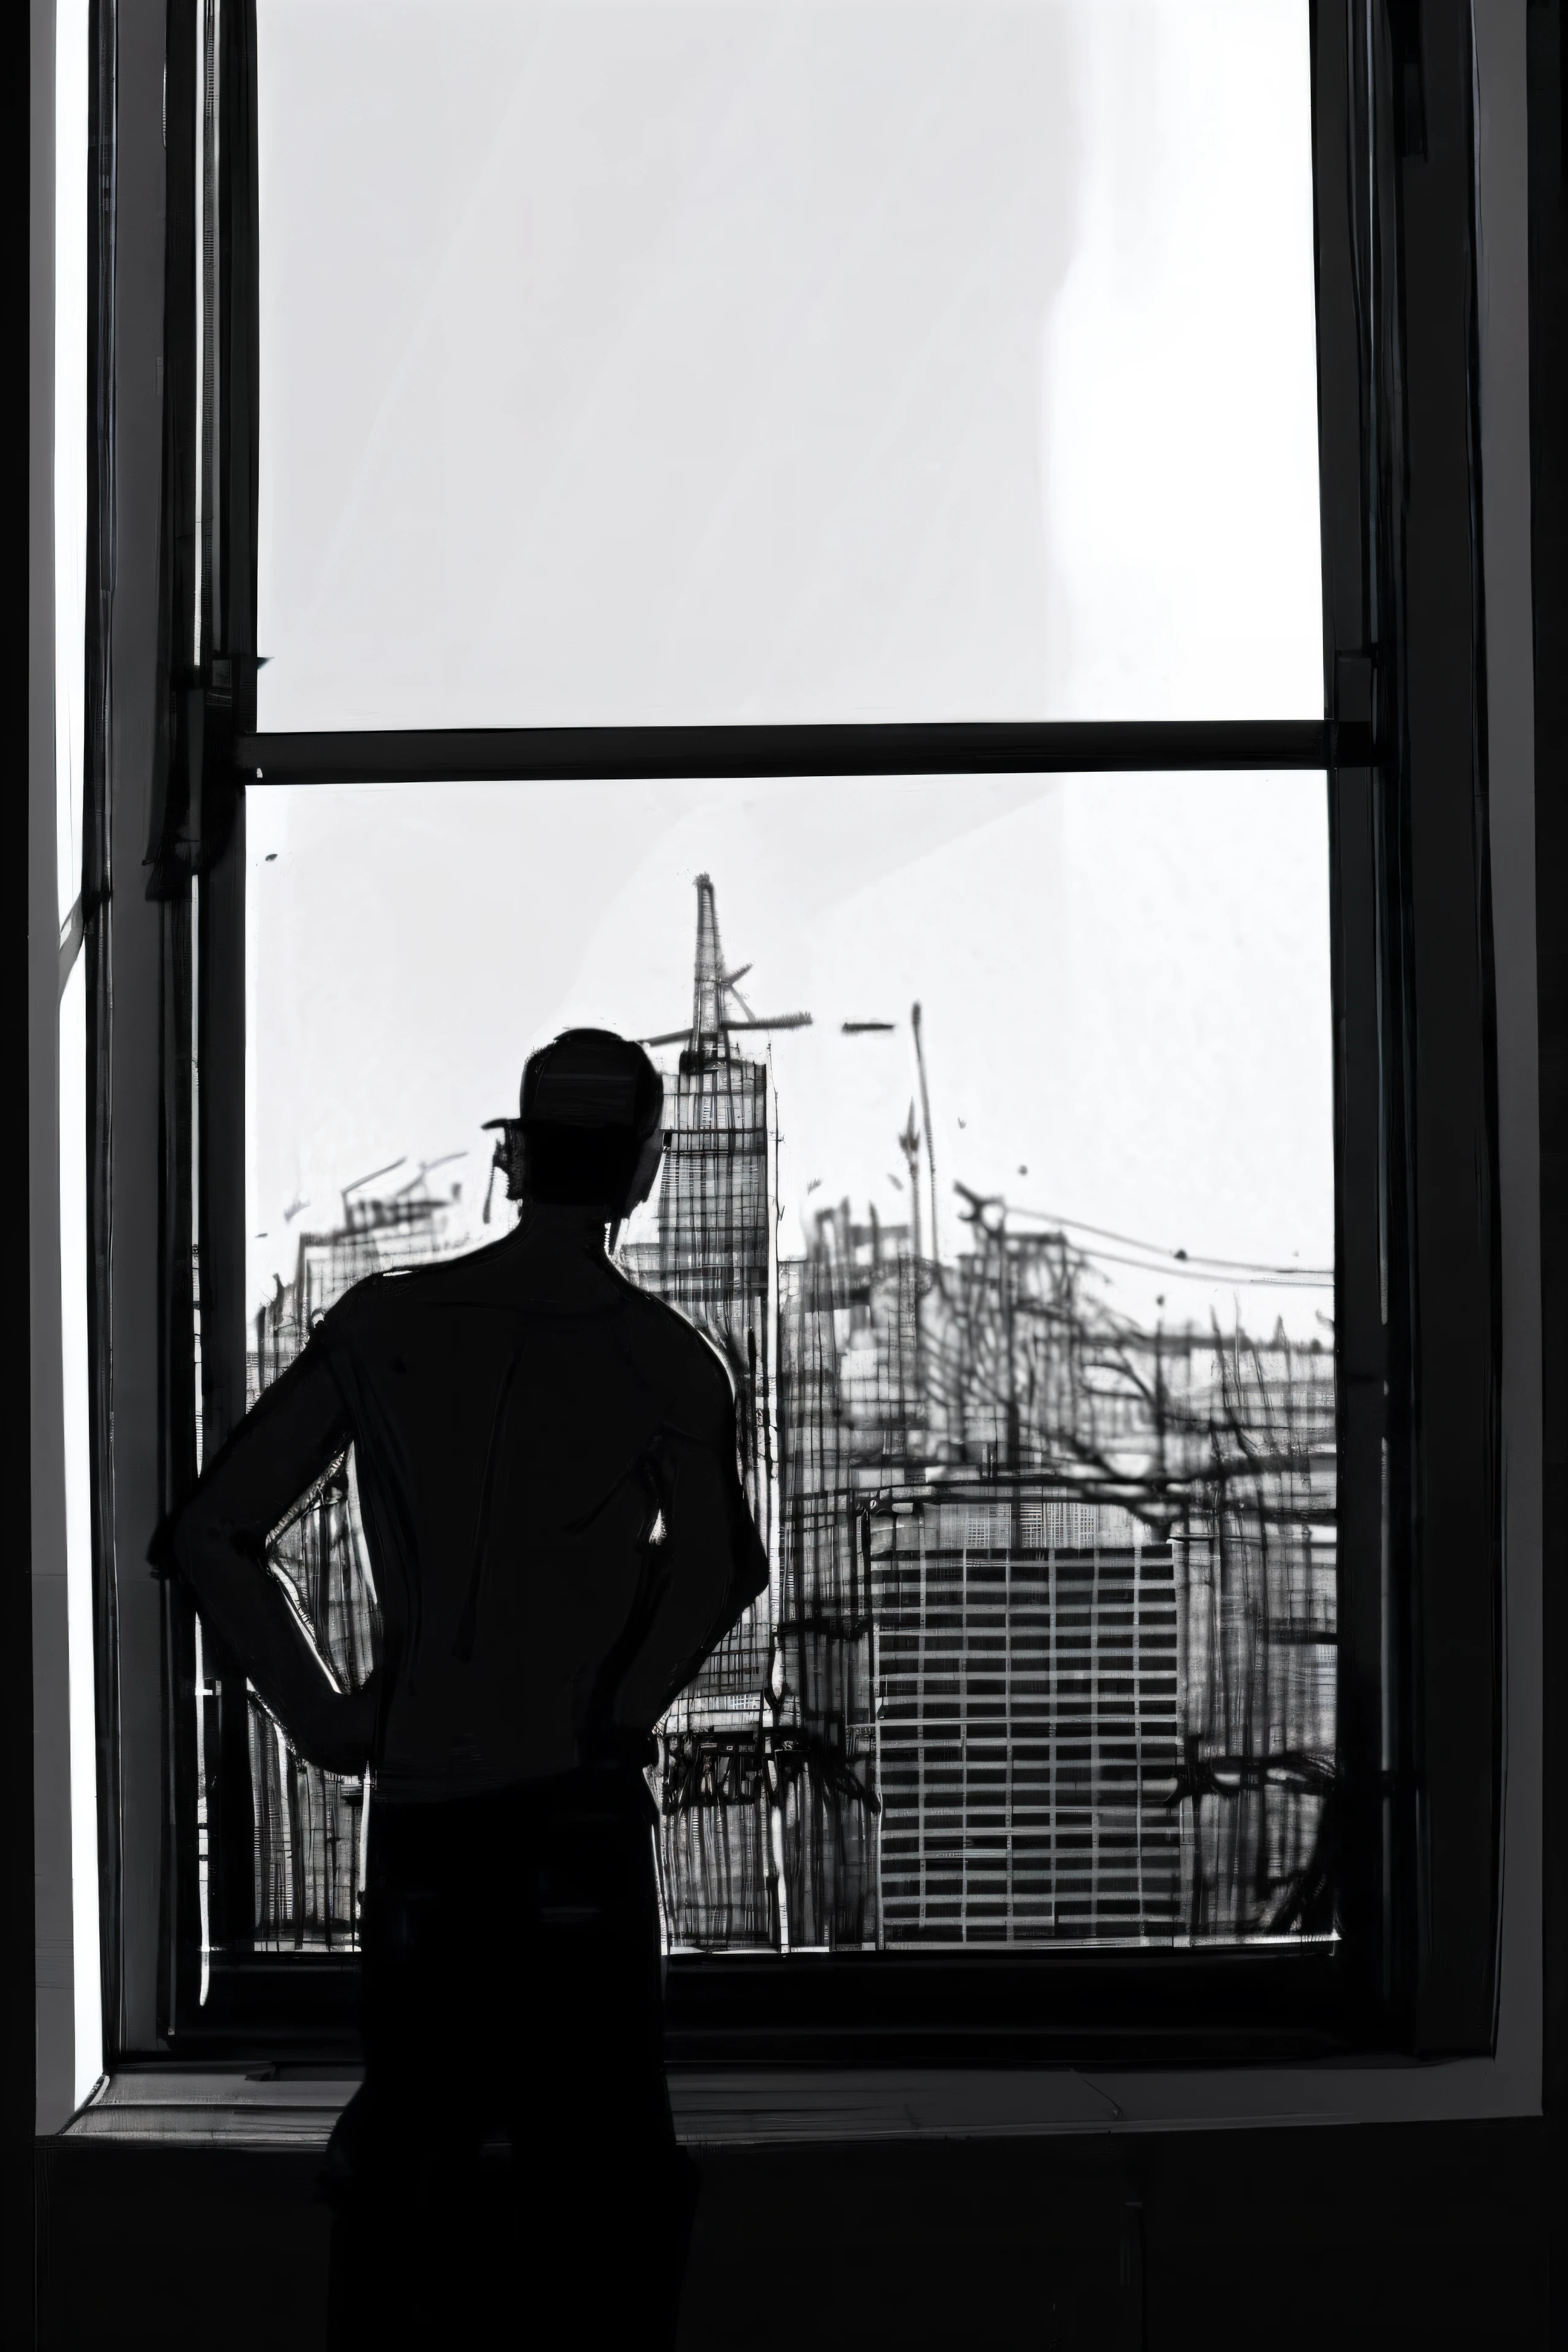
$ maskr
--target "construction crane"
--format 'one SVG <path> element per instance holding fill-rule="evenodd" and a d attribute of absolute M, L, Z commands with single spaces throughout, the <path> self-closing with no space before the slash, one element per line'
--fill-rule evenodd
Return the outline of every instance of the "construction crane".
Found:
<path fill-rule="evenodd" d="M 647 1048 L 679 1044 L 697 1053 L 720 1054 L 726 1051 L 731 1033 L 797 1030 L 812 1025 L 814 1016 L 804 1011 L 758 1017 L 740 992 L 738 983 L 752 968 L 749 962 L 729 971 L 724 969 L 712 880 L 706 873 L 697 877 L 699 904 L 692 1018 L 689 1028 L 641 1038 L 638 1042 Z M 730 1011 L 731 1000 L 740 1013 Z"/>

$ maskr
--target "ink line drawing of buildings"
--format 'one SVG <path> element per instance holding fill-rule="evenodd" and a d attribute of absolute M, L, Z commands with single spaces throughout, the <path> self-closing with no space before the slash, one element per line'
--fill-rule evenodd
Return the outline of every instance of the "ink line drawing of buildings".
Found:
<path fill-rule="evenodd" d="M 331 1948 L 353 1946 L 365 1865 L 363 1778 L 330 1773 L 299 1757 L 253 1693 L 247 1708 L 254 1832 L 255 1939 L 258 1948 Z M 254 1317 L 247 1363 L 248 1403 L 300 1355 L 317 1319 L 355 1283 L 373 1272 L 429 1262 L 459 1249 L 468 1237 L 458 1193 L 432 1194 L 424 1168 L 389 1194 L 367 1193 L 368 1178 L 343 1192 L 342 1224 L 300 1238 L 294 1280 L 276 1285 L 274 1296 Z M 379 1653 L 380 1621 L 360 1517 L 351 1450 L 335 1462 L 274 1533 L 268 1557 L 288 1580 L 318 1648 L 343 1688 L 358 1689 L 368 1677 Z M 379 1179 L 400 1172 L 400 1165 L 376 1171 Z"/>
<path fill-rule="evenodd" d="M 806 1729 L 839 1767 L 796 1832 L 797 1876 L 818 1845 L 817 1884 L 838 1889 L 822 1941 L 1168 1940 L 1324 1931 L 1329 1925 L 1335 1708 L 1334 1390 L 1331 1352 L 1320 1344 L 1136 1329 L 1091 1304 L 1086 1256 L 1059 1235 L 1018 1235 L 981 1203 L 970 1248 L 946 1267 L 913 1258 L 908 1232 L 825 1213 L 811 1255 L 787 1272 L 784 1376 L 785 1675 Z"/>
<path fill-rule="evenodd" d="M 700 877 L 690 1027 L 645 1043 L 679 1053 L 666 1074 L 666 1147 L 652 1237 L 621 1244 L 625 1271 L 681 1308 L 723 1357 L 735 1387 L 741 1471 L 770 1559 L 770 1583 L 661 1726 L 656 1772 L 661 1897 L 669 1948 L 786 1950 L 1045 1943 L 1169 1944 L 1331 1933 L 1336 1721 L 1335 1380 L 1332 1343 L 1193 1327 L 1142 1328 L 1104 1305 L 1090 1255 L 1063 1233 L 1023 1227 L 1005 1204 L 958 1187 L 960 1246 L 940 1254 L 924 1067 L 901 1144 L 913 1206 L 907 1226 L 824 1209 L 802 1255 L 780 1256 L 773 1073 L 751 1039 L 808 1015 L 754 1016 L 724 966 L 712 882 Z M 258 1940 L 320 1944 L 350 1936 L 363 1861 L 363 1789 L 301 1764 L 258 1707 L 252 1728 Z M 461 1208 L 416 1182 L 391 1198 L 346 1197 L 342 1228 L 301 1241 L 297 1274 L 256 1320 L 252 1393 L 292 1360 L 313 1318 L 363 1273 L 463 1245 Z M 376 1617 L 347 1458 L 279 1531 L 274 1550 L 334 1672 L 357 1684 L 375 1654 Z"/>

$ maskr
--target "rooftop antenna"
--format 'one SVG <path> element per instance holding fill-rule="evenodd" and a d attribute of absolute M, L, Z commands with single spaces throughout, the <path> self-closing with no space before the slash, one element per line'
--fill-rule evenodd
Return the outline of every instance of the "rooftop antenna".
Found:
<path fill-rule="evenodd" d="M 906 1126 L 898 1139 L 909 1171 L 913 1215 L 913 1254 L 918 1266 L 921 1255 L 921 1214 L 920 1172 L 920 1158 L 922 1138 L 916 1121 L 915 1108 L 911 1098 Z"/>
<path fill-rule="evenodd" d="M 693 1008 L 690 1043 L 693 1051 L 717 1053 L 722 1046 L 727 982 L 717 919 L 715 896 L 710 877 L 705 873 L 697 876 L 698 923 L 694 973 Z"/>
<path fill-rule="evenodd" d="M 931 1253 L 933 1262 L 940 1265 L 941 1255 L 938 1209 L 937 1179 L 934 1159 L 934 1143 L 926 1066 L 923 1046 L 921 1008 L 917 1001 L 911 1007 L 911 1024 L 916 1055 L 930 1188 Z"/>

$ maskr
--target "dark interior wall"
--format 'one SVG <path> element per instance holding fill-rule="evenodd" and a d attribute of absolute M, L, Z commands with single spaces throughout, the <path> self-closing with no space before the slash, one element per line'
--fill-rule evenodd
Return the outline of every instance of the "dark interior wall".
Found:
<path fill-rule="evenodd" d="M 32 117 L 31 8 L 9 9 L 0 47 L 0 261 L 15 350 L 19 319 L 27 321 L 28 362 L 25 372 L 13 360 L 10 430 L 0 440 L 0 560 L 4 564 L 3 608 L 9 624 L 0 631 L 0 723 L 12 807 L 28 788 L 37 659 L 29 625 L 33 557 L 50 512 L 32 460 L 36 407 L 52 375 L 39 331 L 53 314 L 34 278 L 34 185 L 44 163 L 52 173 L 53 142 L 40 156 Z M 0 1559 L 0 1773 L 6 1798 L 0 1809 L 0 1883 L 12 1891 L 34 1885 L 31 1431 L 20 1364 L 26 1340 L 12 1347 L 9 1406 L 0 1415 L 0 1475 L 6 1499 L 7 1539 Z M 26 2342 L 33 2326 L 33 2154 L 37 2024 L 33 1904 L 15 1898 L 0 1908 L 0 2340 Z M 8 1105 L 26 1105 L 29 1097 L 29 858 L 15 830 L 0 866 L 0 1088 Z M 3 1211 L 11 1242 L 29 1232 L 29 1161 L 25 1151 L 14 1150 L 5 1156 Z M 28 1311 L 26 1272 L 12 1280 L 12 1314 Z"/>
<path fill-rule="evenodd" d="M 1543 1843 L 1544 2060 L 1552 2272 L 1557 2300 L 1568 2310 L 1568 24 L 1563 0 L 1532 0 L 1529 9 L 1531 502 L 1542 1288 L 1544 1704 L 1545 1834 Z"/>
<path fill-rule="evenodd" d="M 679 2338 L 692 2352 L 744 2343 L 764 2352 L 807 2343 L 1039 2347 L 1039 2352 L 1135 2352 L 1258 2343 L 1281 2348 L 1426 2346 L 1542 2347 L 1550 2341 L 1540 2124 L 1511 2123 L 1238 2131 L 710 2152 Z M 57 2139 L 40 2149 L 40 2346 L 195 2347 L 323 2348 L 329 2212 L 315 2198 L 316 2156 L 138 2150 Z M 514 2263 L 505 2274 L 511 2295 L 559 2306 L 572 2282 L 529 2280 Z M 577 2287 L 578 2319 L 556 2330 L 561 2340 L 594 2344 L 590 2282 Z"/>

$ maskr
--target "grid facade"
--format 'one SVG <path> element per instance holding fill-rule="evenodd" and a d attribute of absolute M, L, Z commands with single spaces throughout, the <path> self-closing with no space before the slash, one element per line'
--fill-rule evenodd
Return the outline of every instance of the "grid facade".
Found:
<path fill-rule="evenodd" d="M 251 1690 L 247 1695 L 253 1843 L 254 1937 L 257 1949 L 340 1949 L 355 1942 L 365 1853 L 364 1780 L 327 1771 L 298 1756 Z M 468 1234 L 459 1202 L 417 1194 L 347 1202 L 342 1228 L 300 1237 L 294 1280 L 279 1287 L 253 1320 L 247 1392 L 250 1402 L 299 1356 L 317 1319 L 355 1283 L 375 1271 L 431 1262 L 461 1247 Z M 269 1563 L 289 1584 L 323 1658 L 348 1690 L 361 1687 L 380 1655 L 380 1616 L 361 1524 L 351 1448 L 272 1532 L 267 1550 Z M 210 1712 L 212 1704 L 204 1689 L 197 1705 Z"/>
<path fill-rule="evenodd" d="M 769 1076 L 767 1066 L 731 1051 L 715 1020 L 707 1034 L 696 1029 L 668 1083 L 656 1242 L 626 1246 L 621 1261 L 638 1284 L 679 1308 L 723 1358 L 735 1390 L 738 1461 L 749 1507 L 763 1542 L 772 1548 L 773 1459 Z M 661 1727 L 659 1864 L 667 1935 L 675 1948 L 771 1948 L 782 1939 L 773 1775 L 763 1751 L 774 1647 L 771 1591 L 747 1609 L 671 1709 Z"/>
<path fill-rule="evenodd" d="M 867 1509 L 879 1654 L 882 1914 L 889 1944 L 1170 1939 L 1179 1923 L 1182 1838 L 1175 1801 L 1178 1766 L 1177 1604 L 1171 1546 L 1153 1543 L 1125 1510 L 1038 1490 L 974 1486 L 883 1496 Z"/>

